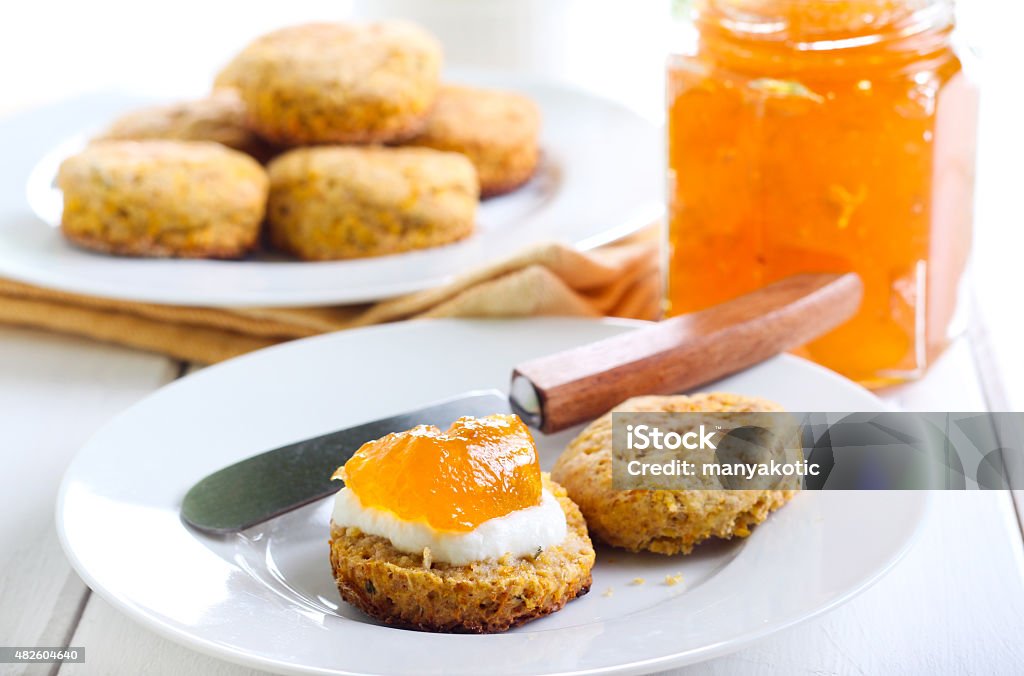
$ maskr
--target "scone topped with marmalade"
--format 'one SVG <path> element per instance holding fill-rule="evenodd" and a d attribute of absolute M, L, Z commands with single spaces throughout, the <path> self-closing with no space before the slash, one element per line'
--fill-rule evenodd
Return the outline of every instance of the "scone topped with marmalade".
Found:
<path fill-rule="evenodd" d="M 234 58 L 217 77 L 216 86 L 236 88 L 247 106 L 251 126 L 269 141 L 286 146 L 328 143 L 365 143 L 395 141 L 413 136 L 421 130 L 436 99 L 442 61 L 441 45 L 429 34 L 411 23 L 391 21 L 367 24 L 349 23 L 313 23 L 283 28 L 259 37 Z"/>
<path fill-rule="evenodd" d="M 540 472 L 536 448 L 527 427 L 514 415 L 496 415 L 483 418 L 460 418 L 446 432 L 432 426 L 421 426 L 367 443 L 334 475 L 347 483 L 336 495 L 331 525 L 330 558 L 341 598 L 389 625 L 432 631 L 481 633 L 498 632 L 551 613 L 589 590 L 595 555 L 581 513 L 562 488 Z"/>

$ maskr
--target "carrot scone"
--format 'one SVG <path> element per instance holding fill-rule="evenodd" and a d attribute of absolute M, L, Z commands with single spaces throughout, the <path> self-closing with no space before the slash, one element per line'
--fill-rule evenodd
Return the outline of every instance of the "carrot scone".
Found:
<path fill-rule="evenodd" d="M 570 443 L 553 468 L 552 477 L 567 489 L 568 494 L 579 506 L 593 535 L 608 544 L 634 551 L 646 550 L 663 554 L 689 553 L 696 544 L 712 537 L 726 539 L 749 536 L 752 527 L 764 521 L 770 513 L 785 504 L 796 494 L 796 490 L 616 490 L 613 486 L 612 453 L 612 416 L 610 412 L 589 425 Z M 769 412 L 783 410 L 776 403 L 762 399 L 722 393 L 703 393 L 690 396 L 649 396 L 630 399 L 615 408 L 613 412 Z"/>
<path fill-rule="evenodd" d="M 249 154 L 260 160 L 269 159 L 274 149 L 247 126 L 245 106 L 235 90 L 224 88 L 216 91 L 204 98 L 148 107 L 128 112 L 117 119 L 94 140 L 150 140 L 155 139 L 197 141 L 212 141 Z"/>
<path fill-rule="evenodd" d="M 330 531 L 330 560 L 341 598 L 388 625 L 422 630 L 465 633 L 495 633 L 554 612 L 589 590 L 595 555 L 582 514 L 560 486 L 541 473 L 534 441 L 520 419 L 509 414 L 460 419 L 444 432 L 435 427 L 421 426 L 367 443 L 335 474 L 347 484 L 336 496 Z"/>
<path fill-rule="evenodd" d="M 268 167 L 271 185 L 268 209 L 269 238 L 273 245 L 307 260 L 326 260 L 378 256 L 447 244 L 467 237 L 474 231 L 479 189 L 474 169 L 465 156 L 422 148 L 334 147 L 298 148 L 275 159 Z"/>
<path fill-rule="evenodd" d="M 443 85 L 436 105 L 423 132 L 411 140 L 410 144 L 466 154 L 477 169 L 483 197 L 494 196 L 512 191 L 530 179 L 537 168 L 539 156 L 540 111 L 533 101 L 516 93 L 451 85 Z"/>
<path fill-rule="evenodd" d="M 280 29 L 256 39 L 230 62 L 217 77 L 216 86 L 237 88 L 246 104 L 251 126 L 270 141 L 283 145 L 330 143 L 362 143 L 396 141 L 419 133 L 436 98 L 442 60 L 441 46 L 433 37 L 413 24 L 402 22 L 382 22 L 369 24 L 313 23 Z"/>
<path fill-rule="evenodd" d="M 256 245 L 264 213 L 269 181 L 262 167 L 249 156 L 214 142 L 155 141 L 106 141 L 94 143 L 62 163 L 57 180 L 63 195 L 62 233 L 79 246 L 114 254 L 157 257 L 232 258 L 242 256 Z"/>

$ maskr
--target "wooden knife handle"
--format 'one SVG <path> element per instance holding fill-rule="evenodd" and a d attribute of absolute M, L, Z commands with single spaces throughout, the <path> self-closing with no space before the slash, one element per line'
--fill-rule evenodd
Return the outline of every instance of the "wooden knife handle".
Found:
<path fill-rule="evenodd" d="M 514 369 L 510 397 L 514 409 L 531 425 L 545 432 L 554 432 L 600 416 L 624 400 L 636 395 L 678 393 L 739 371 L 785 351 L 803 345 L 845 322 L 857 311 L 864 287 L 856 273 L 841 274 L 806 274 L 793 276 L 722 304 L 695 313 L 678 316 L 598 342 L 526 362 Z"/>

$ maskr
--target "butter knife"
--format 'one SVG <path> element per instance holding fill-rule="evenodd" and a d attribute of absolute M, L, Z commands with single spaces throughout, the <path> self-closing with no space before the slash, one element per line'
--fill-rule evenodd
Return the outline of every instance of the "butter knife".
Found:
<path fill-rule="evenodd" d="M 369 422 L 267 451 L 219 470 L 196 483 L 184 497 L 180 514 L 186 523 L 202 532 L 220 535 L 240 531 L 334 493 L 342 486 L 330 476 L 365 442 L 424 423 L 444 428 L 460 416 L 515 412 L 531 427 L 548 434 L 597 417 L 632 395 L 679 393 L 735 373 L 787 350 L 798 347 L 842 324 L 856 312 L 862 295 L 862 283 L 856 274 L 799 274 L 706 310 L 668 319 L 591 344 L 524 362 L 513 369 L 508 397 L 499 391 L 472 392 L 416 410 Z"/>

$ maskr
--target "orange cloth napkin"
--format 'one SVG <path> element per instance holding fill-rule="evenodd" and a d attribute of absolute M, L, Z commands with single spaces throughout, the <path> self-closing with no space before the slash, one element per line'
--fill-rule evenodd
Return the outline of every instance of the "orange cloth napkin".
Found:
<path fill-rule="evenodd" d="M 621 242 L 588 252 L 580 252 L 561 244 L 536 245 L 498 263 L 464 274 L 445 286 L 369 305 L 304 308 L 201 308 L 134 303 L 56 291 L 0 279 L 0 323 L 28 326 L 83 336 L 165 354 L 186 361 L 209 364 L 276 343 L 332 331 L 415 318 L 465 317 L 519 317 L 548 315 L 601 316 L 653 319 L 659 315 L 661 295 L 657 227 Z"/>

